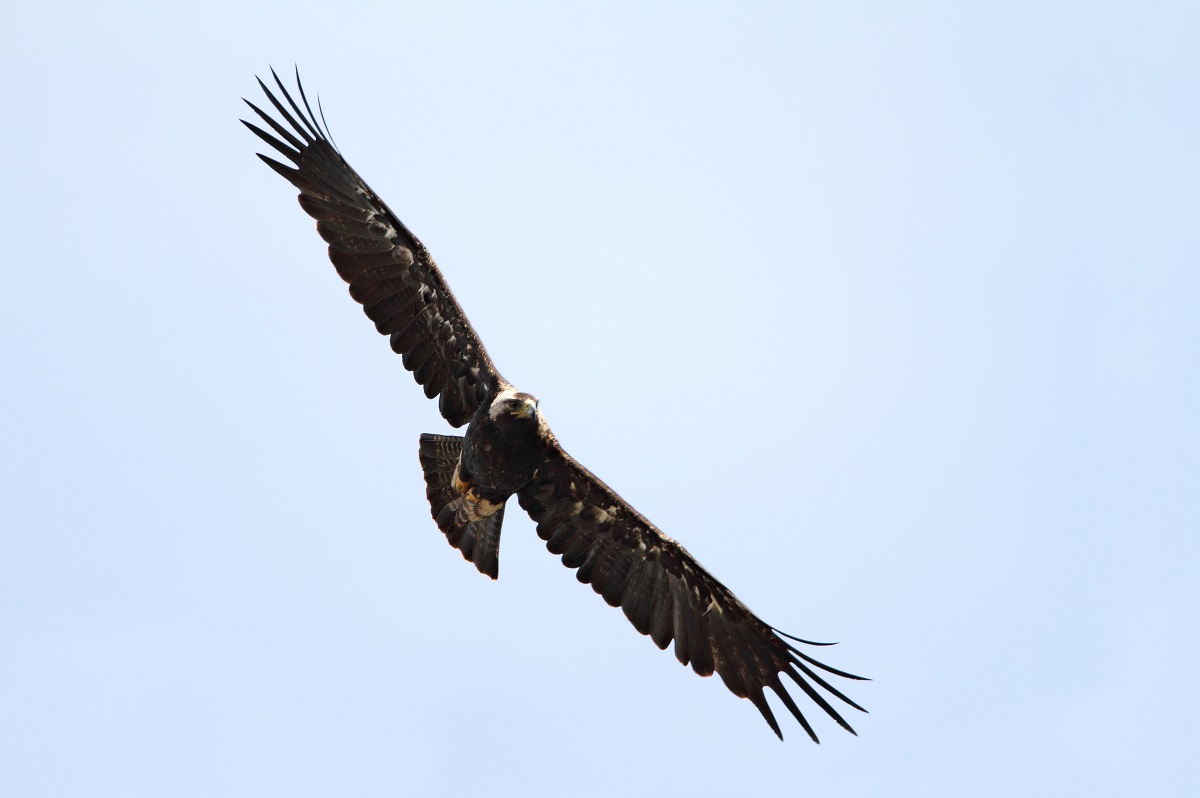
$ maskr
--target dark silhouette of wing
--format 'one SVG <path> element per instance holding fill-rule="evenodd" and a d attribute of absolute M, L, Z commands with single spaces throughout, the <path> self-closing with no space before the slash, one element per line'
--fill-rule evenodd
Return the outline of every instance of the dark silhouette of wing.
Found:
<path fill-rule="evenodd" d="M 440 395 L 439 412 L 456 428 L 467 423 L 490 390 L 503 381 L 427 250 L 341 156 L 310 107 L 296 73 L 303 111 L 271 70 L 287 108 L 260 79 L 260 85 L 285 126 L 247 100 L 247 104 L 275 134 L 242 119 L 243 124 L 292 163 L 292 167 L 260 154 L 260 158 L 300 190 L 299 203 L 317 222 L 317 231 L 329 245 L 329 256 L 341 277 L 350 285 L 350 295 L 359 302 L 380 333 L 390 335 L 392 346 L 430 399 Z"/>
<path fill-rule="evenodd" d="M 537 531 L 549 549 L 612 606 L 620 606 L 634 627 L 664 650 L 673 639 L 676 658 L 703 677 L 717 672 L 733 694 L 750 700 L 781 739 L 783 735 L 763 693 L 769 686 L 816 743 L 817 735 L 785 687 L 780 674 L 785 674 L 814 702 L 846 730 L 855 733 L 816 686 L 855 709 L 866 711 L 828 683 L 815 669 L 849 679 L 863 679 L 822 664 L 783 638 L 811 645 L 827 645 L 791 637 L 765 624 L 674 540 L 666 536 L 611 489 L 556 445 L 529 485 L 519 492 L 519 503 L 537 523 Z"/>

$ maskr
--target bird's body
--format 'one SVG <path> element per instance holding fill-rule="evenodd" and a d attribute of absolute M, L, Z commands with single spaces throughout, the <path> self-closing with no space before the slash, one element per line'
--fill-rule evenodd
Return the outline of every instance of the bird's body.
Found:
<path fill-rule="evenodd" d="M 537 400 L 530 395 L 507 388 L 491 395 L 481 403 L 466 431 L 460 467 L 460 478 L 470 483 L 479 494 L 493 501 L 502 501 L 528 485 L 553 442 L 552 434 L 537 407 Z"/>
<path fill-rule="evenodd" d="M 432 515 L 449 542 L 483 573 L 497 578 L 499 538 L 506 508 L 514 496 L 537 524 L 537 532 L 551 552 L 614 607 L 619 606 L 636 629 L 664 649 L 673 642 L 676 657 L 703 677 L 717 672 L 733 694 L 750 699 L 779 737 L 783 735 L 763 692 L 770 687 L 815 742 L 818 737 L 780 679 L 784 674 L 843 728 L 853 730 L 816 687 L 852 707 L 862 709 L 815 671 L 852 679 L 861 678 L 822 664 L 788 641 L 822 646 L 787 635 L 761 621 L 677 542 L 664 534 L 603 482 L 566 453 L 550 429 L 533 396 L 517 390 L 500 375 L 425 247 L 417 240 L 337 152 L 300 89 L 303 111 L 275 76 L 286 106 L 260 81 L 260 85 L 287 127 L 248 102 L 273 133 L 245 124 L 294 166 L 262 156 L 263 160 L 300 190 L 300 202 L 329 246 L 329 258 L 379 332 L 390 336 L 391 346 L 453 427 L 467 427 L 463 436 L 421 434 L 419 454 Z"/>

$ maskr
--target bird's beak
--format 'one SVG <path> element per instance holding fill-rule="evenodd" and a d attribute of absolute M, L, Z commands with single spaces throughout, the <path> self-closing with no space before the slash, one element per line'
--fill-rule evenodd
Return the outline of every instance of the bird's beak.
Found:
<path fill-rule="evenodd" d="M 513 415 L 519 418 L 531 418 L 536 417 L 537 411 L 537 401 L 526 398 L 523 401 L 521 406 L 513 411 Z"/>

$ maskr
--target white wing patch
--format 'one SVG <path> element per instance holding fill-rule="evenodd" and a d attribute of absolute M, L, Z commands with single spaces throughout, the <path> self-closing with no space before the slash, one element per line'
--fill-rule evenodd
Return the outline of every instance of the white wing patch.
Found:
<path fill-rule="evenodd" d="M 609 524 L 616 520 L 618 512 L 618 506 L 612 505 L 607 508 L 600 508 L 598 507 L 592 508 L 592 520 L 598 524 Z"/>

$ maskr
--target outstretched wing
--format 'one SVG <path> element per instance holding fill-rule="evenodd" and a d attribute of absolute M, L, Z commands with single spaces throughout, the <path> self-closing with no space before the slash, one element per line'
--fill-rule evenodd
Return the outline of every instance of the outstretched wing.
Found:
<path fill-rule="evenodd" d="M 815 669 L 849 679 L 863 679 L 824 665 L 785 640 L 823 646 L 786 635 L 761 621 L 678 543 L 665 535 L 593 474 L 556 446 L 537 472 L 531 484 L 518 493 L 520 504 L 537 523 L 537 532 L 552 553 L 560 555 L 564 565 L 577 570 L 577 580 L 590 585 L 611 606 L 620 606 L 634 627 L 664 650 L 673 639 L 676 658 L 702 676 L 718 673 L 733 694 L 750 700 L 782 740 L 782 732 L 765 698 L 764 689 L 770 687 L 815 742 L 819 739 L 780 678 L 785 673 L 805 694 L 846 730 L 855 733 L 816 686 L 855 709 L 866 711 L 827 682 Z"/>
<path fill-rule="evenodd" d="M 300 190 L 299 203 L 317 222 L 317 231 L 329 245 L 329 258 L 379 332 L 390 336 L 392 346 L 430 399 L 440 394 L 439 411 L 455 428 L 469 422 L 480 402 L 502 379 L 426 248 L 400 221 L 340 155 L 309 106 L 297 74 L 297 87 L 305 110 L 301 110 L 272 69 L 272 75 L 288 107 L 284 106 L 260 79 L 260 86 L 286 126 L 246 100 L 247 104 L 276 135 L 243 120 L 243 124 L 294 164 L 294 168 L 260 154 L 260 158 Z"/>

